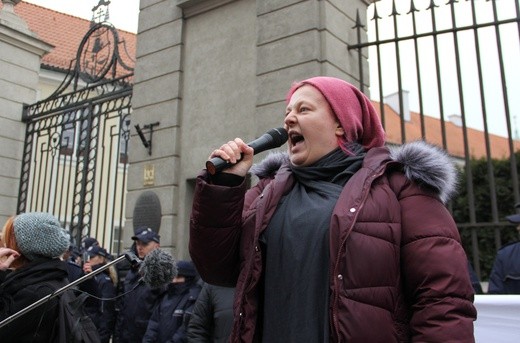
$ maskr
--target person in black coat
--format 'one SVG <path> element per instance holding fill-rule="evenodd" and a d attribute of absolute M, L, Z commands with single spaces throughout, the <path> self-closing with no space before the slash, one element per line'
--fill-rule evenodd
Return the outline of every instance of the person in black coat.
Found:
<path fill-rule="evenodd" d="M 68 281 L 71 283 L 85 276 L 82 266 L 78 262 L 82 264 L 82 260 L 79 256 L 81 255 L 78 249 L 71 245 L 68 251 L 63 255 L 61 259 L 66 263 L 68 274 Z M 96 282 L 94 278 L 88 278 L 80 283 L 74 287 L 77 296 L 82 293 L 87 293 L 92 296 L 92 297 L 88 297 L 85 301 L 86 305 L 97 303 L 97 301 L 94 297 L 100 297 L 101 295 L 98 291 L 98 287 Z"/>
<path fill-rule="evenodd" d="M 0 264 L 0 268 L 4 270 L 1 276 L 0 293 L 0 321 L 5 319 L 68 284 L 66 264 L 58 258 L 67 250 L 69 243 L 68 235 L 61 227 L 60 222 L 49 213 L 24 213 L 9 219 L 4 227 L 2 241 L 6 247 L 0 249 L 0 256 L 7 259 Z M 53 298 L 46 303 L 33 309 L 0 328 L 1 342 L 19 342 L 46 343 L 52 341 L 56 334 L 56 318 L 58 318 L 58 298 Z M 13 271 L 5 273 L 8 267 Z"/>
<path fill-rule="evenodd" d="M 117 270 L 112 266 L 100 273 L 94 276 L 94 280 L 97 294 L 99 294 L 100 298 L 86 304 L 86 312 L 95 324 L 100 336 L 101 343 L 109 343 L 114 330 L 116 317 L 115 304 L 117 292 Z M 107 262 L 109 254 L 105 249 L 97 245 L 92 245 L 86 251 L 88 258 L 83 265 L 83 269 L 86 274 L 90 273 L 104 266 Z"/>
<path fill-rule="evenodd" d="M 233 305 L 235 288 L 217 286 L 206 283 L 204 283 L 202 290 L 194 306 L 193 312 L 188 327 L 187 339 L 191 343 L 222 343 L 229 342 L 229 338 L 233 322 Z"/>
<path fill-rule="evenodd" d="M 132 343 L 141 342 L 146 331 L 150 317 L 151 316 L 159 298 L 164 292 L 164 288 L 152 288 L 145 284 L 139 272 L 139 266 L 136 265 L 130 268 L 125 278 L 122 291 L 124 295 L 120 299 L 116 328 L 114 334 L 114 343 Z M 132 238 L 135 243 L 137 254 L 140 259 L 144 259 L 148 253 L 160 247 L 160 236 L 150 228 L 142 227 L 137 229 L 135 234 Z"/>
<path fill-rule="evenodd" d="M 187 342 L 186 334 L 194 305 L 201 291 L 201 287 L 198 274 L 192 262 L 188 261 L 178 261 L 177 266 L 178 271 L 177 275 L 168 286 L 166 293 L 162 296 L 160 302 L 153 313 L 149 321 L 142 343 L 174 343 Z"/>
<path fill-rule="evenodd" d="M 520 294 L 520 242 L 514 242 L 504 246 L 498 251 L 490 274 L 488 290 L 488 294 Z M 514 214 L 505 218 L 511 223 L 517 225 L 517 229 L 520 233 L 520 214 Z M 520 207 L 517 203 L 516 208 Z"/>

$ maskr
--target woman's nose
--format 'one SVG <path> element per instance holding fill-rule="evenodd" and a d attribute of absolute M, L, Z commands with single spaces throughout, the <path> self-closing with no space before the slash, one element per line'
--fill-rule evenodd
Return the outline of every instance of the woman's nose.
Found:
<path fill-rule="evenodd" d="M 289 112 L 286 116 L 284 120 L 284 124 L 288 126 L 295 123 L 296 116 L 292 113 L 294 112 Z"/>

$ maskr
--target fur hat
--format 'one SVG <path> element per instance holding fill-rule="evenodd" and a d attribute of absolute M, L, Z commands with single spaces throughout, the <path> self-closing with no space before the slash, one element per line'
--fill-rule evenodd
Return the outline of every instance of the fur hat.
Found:
<path fill-rule="evenodd" d="M 69 235 L 61 228 L 61 224 L 55 217 L 48 213 L 35 212 L 19 214 L 13 221 L 13 228 L 16 241 L 21 253 L 29 260 L 33 260 L 40 256 L 51 258 L 58 257 L 64 253 L 69 248 Z"/>
<path fill-rule="evenodd" d="M 324 77 L 320 76 L 307 79 L 293 84 L 286 97 L 287 104 L 291 97 L 296 90 L 306 84 L 313 86 L 320 91 L 330 105 L 332 110 L 339 121 L 345 133 L 341 140 L 340 145 L 344 150 L 351 142 L 357 142 L 362 145 L 367 149 L 384 146 L 385 140 L 385 134 L 380 120 L 374 107 L 369 99 L 358 89 L 346 81 L 332 77 Z"/>

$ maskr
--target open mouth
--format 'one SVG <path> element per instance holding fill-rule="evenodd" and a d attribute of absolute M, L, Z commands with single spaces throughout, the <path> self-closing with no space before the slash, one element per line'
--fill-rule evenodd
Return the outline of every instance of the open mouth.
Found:
<path fill-rule="evenodd" d="M 289 137 L 290 139 L 291 145 L 295 146 L 296 145 L 301 142 L 304 141 L 304 137 L 302 135 L 295 133 L 291 133 Z"/>

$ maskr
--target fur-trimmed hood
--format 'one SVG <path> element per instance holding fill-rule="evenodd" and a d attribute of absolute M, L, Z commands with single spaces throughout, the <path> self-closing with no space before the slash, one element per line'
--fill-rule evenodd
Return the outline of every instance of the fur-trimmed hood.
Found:
<path fill-rule="evenodd" d="M 455 195 L 457 184 L 457 171 L 454 163 L 444 150 L 434 145 L 421 141 L 415 141 L 399 146 L 389 147 L 390 153 L 390 159 L 402 165 L 402 168 L 407 178 L 421 185 L 425 185 L 432 189 L 436 190 L 442 202 L 446 203 Z M 270 152 L 260 163 L 253 165 L 250 172 L 255 175 L 260 179 L 271 176 L 284 164 L 290 163 L 287 152 Z"/>

